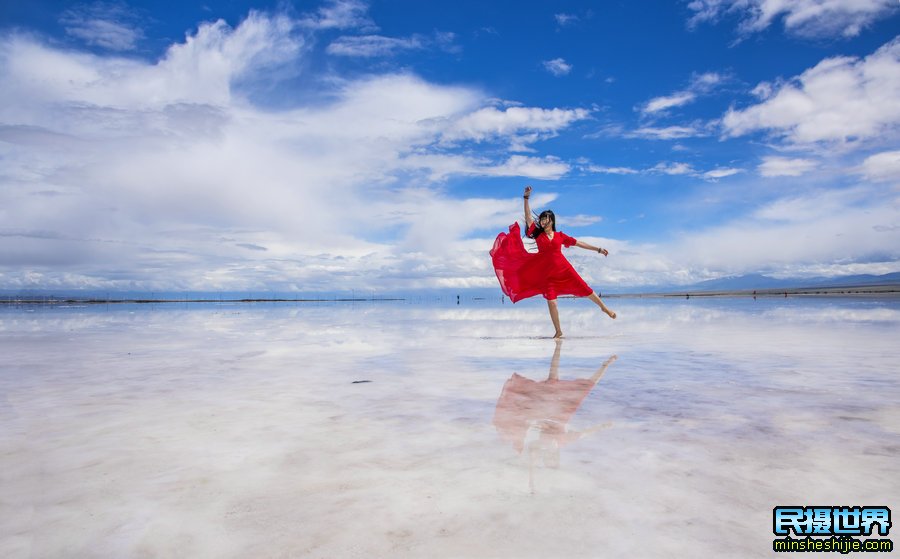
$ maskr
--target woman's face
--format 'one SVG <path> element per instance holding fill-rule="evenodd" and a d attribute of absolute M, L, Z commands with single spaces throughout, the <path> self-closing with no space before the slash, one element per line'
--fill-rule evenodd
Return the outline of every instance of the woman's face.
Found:
<path fill-rule="evenodd" d="M 540 225 L 542 228 L 546 228 L 548 226 L 552 225 L 552 221 L 550 217 L 546 215 L 540 217 L 540 222 L 539 220 Z"/>

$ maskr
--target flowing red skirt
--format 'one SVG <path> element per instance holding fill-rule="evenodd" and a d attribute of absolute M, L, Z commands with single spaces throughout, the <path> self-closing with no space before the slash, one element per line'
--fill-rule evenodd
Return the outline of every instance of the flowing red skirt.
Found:
<path fill-rule="evenodd" d="M 556 243 L 550 243 L 551 249 L 530 253 L 525 249 L 518 223 L 509 226 L 509 233 L 499 233 L 490 252 L 495 271 L 502 290 L 514 303 L 520 300 L 540 294 L 550 301 L 560 295 L 571 295 L 582 297 L 590 295 L 594 291 L 578 274 L 561 252 L 561 240 L 566 237 L 560 234 Z"/>

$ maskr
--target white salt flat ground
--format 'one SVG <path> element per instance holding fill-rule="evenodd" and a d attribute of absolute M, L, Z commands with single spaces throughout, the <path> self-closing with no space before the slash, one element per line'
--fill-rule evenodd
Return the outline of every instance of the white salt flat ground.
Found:
<path fill-rule="evenodd" d="M 900 505 L 897 466 L 900 453 L 900 327 L 898 300 L 801 299 L 644 300 L 608 299 L 621 318 L 613 323 L 586 301 L 562 301 L 561 313 L 568 338 L 560 345 L 559 379 L 589 378 L 611 354 L 618 357 L 568 422 L 572 432 L 609 422 L 609 427 L 560 448 L 558 468 L 517 452 L 492 424 L 501 389 L 514 372 L 538 382 L 547 378 L 555 346 L 543 301 L 520 304 L 409 305 L 404 303 L 0 308 L 0 558 L 568 557 L 771 557 L 772 507 L 782 505 Z"/>

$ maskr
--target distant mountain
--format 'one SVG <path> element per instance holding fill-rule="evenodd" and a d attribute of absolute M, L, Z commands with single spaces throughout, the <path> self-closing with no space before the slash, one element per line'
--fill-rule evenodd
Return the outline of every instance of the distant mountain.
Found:
<path fill-rule="evenodd" d="M 752 274 L 708 280 L 690 285 L 669 288 L 665 291 L 729 291 L 763 289 L 798 288 L 833 287 L 850 287 L 900 284 L 900 272 L 881 275 L 859 275 L 835 277 L 797 278 L 774 278 L 759 274 Z"/>
<path fill-rule="evenodd" d="M 784 279 L 773 278 L 759 274 L 749 274 L 747 275 L 728 277 L 705 281 L 679 288 L 684 290 L 697 291 L 738 290 L 766 289 L 794 287 L 800 286 L 797 282 L 802 280 Z"/>

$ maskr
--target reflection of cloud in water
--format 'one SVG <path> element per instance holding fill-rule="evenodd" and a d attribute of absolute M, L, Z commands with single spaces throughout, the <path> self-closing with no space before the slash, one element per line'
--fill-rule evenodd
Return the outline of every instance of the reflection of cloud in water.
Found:
<path fill-rule="evenodd" d="M 530 415 L 509 442 L 497 438 L 498 391 L 514 370 L 522 376 L 513 383 L 537 391 L 523 401 L 541 404 L 545 374 L 555 343 L 547 338 L 546 304 L 446 307 L 397 304 L 326 305 L 106 306 L 77 309 L 0 309 L 0 502 L 29 514 L 0 515 L 0 556 L 214 556 L 219 557 L 478 556 L 495 549 L 514 557 L 633 556 L 639 534 L 642 556 L 767 556 L 771 549 L 771 509 L 784 503 L 861 504 L 897 501 L 896 465 L 900 450 L 898 301 L 834 300 L 692 300 L 617 301 L 618 321 L 605 320 L 587 303 L 560 301 L 566 333 L 557 383 L 593 377 L 605 355 L 621 356 L 596 389 L 563 396 L 564 405 Z M 552 466 L 567 435 L 610 422 L 616 427 L 563 446 L 557 468 L 542 467 L 544 453 Z M 535 494 L 526 488 L 529 444 L 536 448 Z M 511 448 L 521 440 L 522 456 Z"/>

